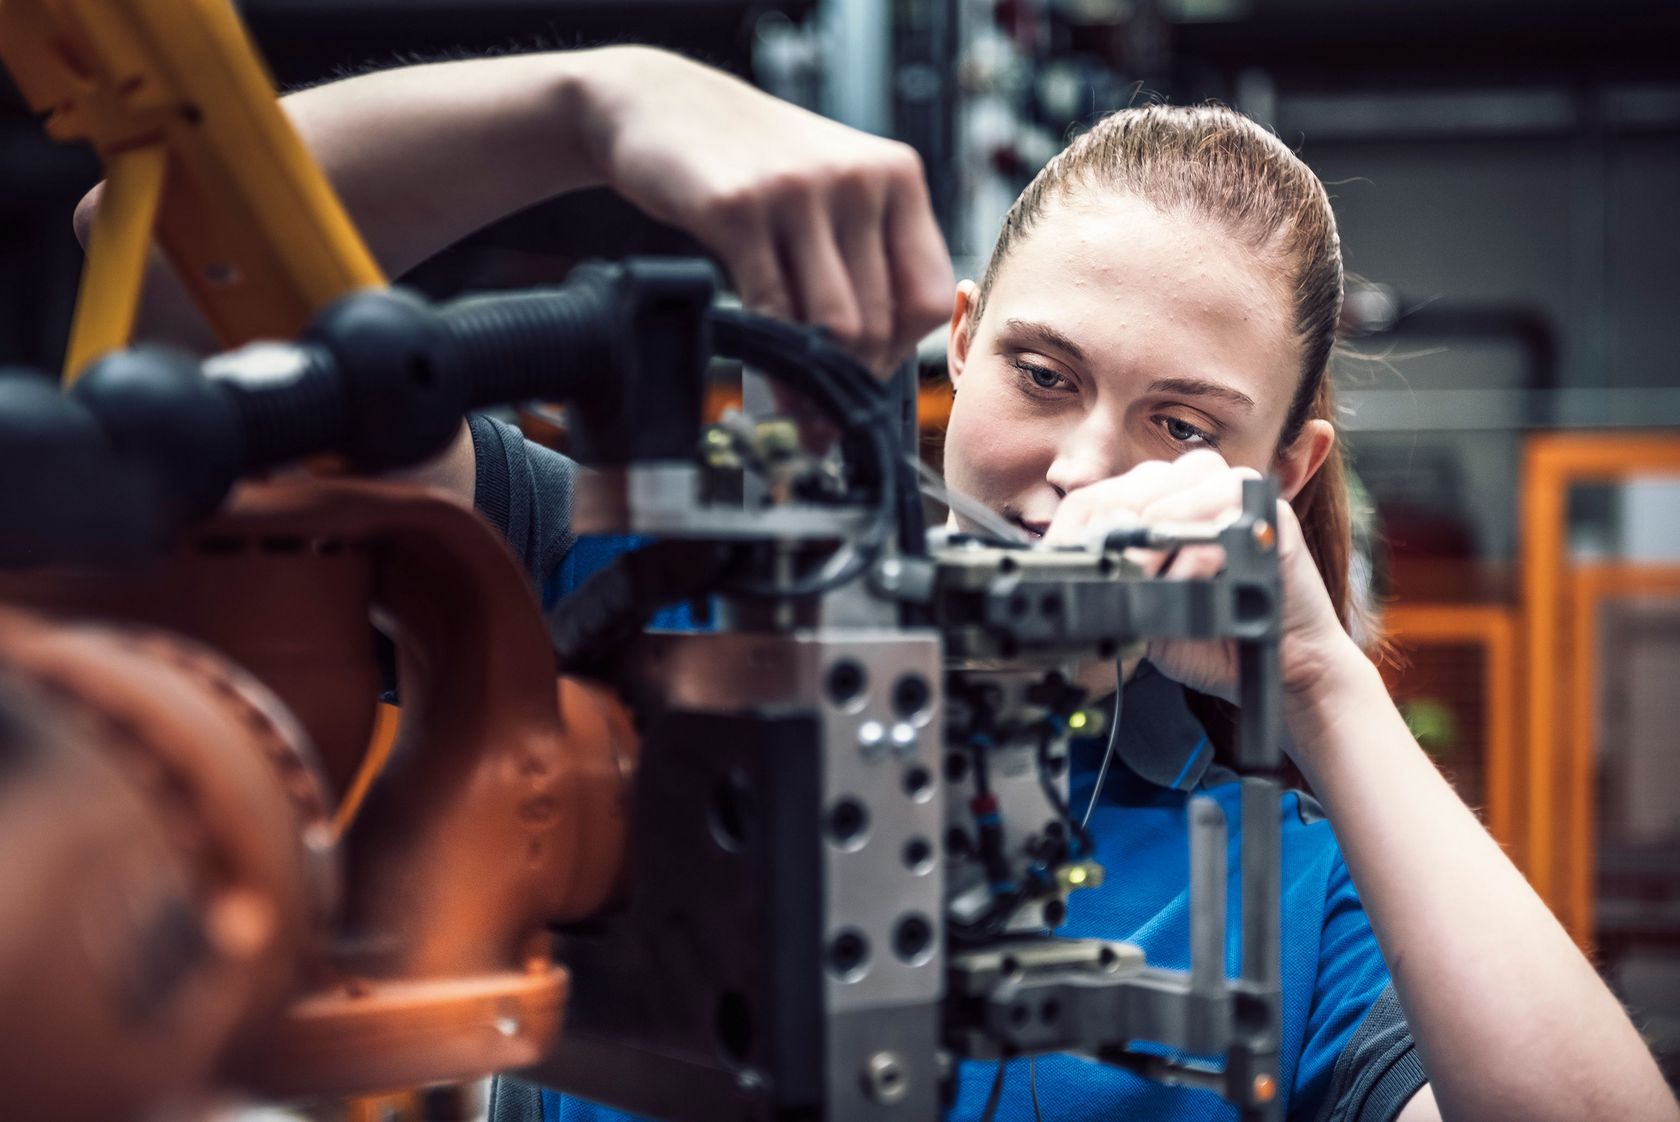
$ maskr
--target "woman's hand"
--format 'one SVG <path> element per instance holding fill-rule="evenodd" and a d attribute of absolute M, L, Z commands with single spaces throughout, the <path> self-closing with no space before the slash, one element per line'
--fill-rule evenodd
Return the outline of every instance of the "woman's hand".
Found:
<path fill-rule="evenodd" d="M 1260 476 L 1253 468 L 1231 468 L 1216 451 L 1193 450 L 1174 462 L 1147 462 L 1122 475 L 1070 492 L 1062 501 L 1046 533 L 1047 542 L 1086 543 L 1121 525 L 1161 526 L 1190 523 L 1224 525 L 1240 515 L 1243 482 Z M 1338 660 L 1363 657 L 1340 623 L 1291 507 L 1280 500 L 1276 520 L 1284 589 L 1281 649 L 1285 690 L 1292 695 L 1308 693 Z M 1196 690 L 1235 701 L 1238 675 L 1235 642 L 1160 638 L 1149 643 L 1148 658 L 1160 671 Z M 1216 545 L 1186 546 L 1171 557 L 1158 551 L 1134 550 L 1127 555 L 1153 574 L 1170 560 L 1164 576 L 1171 580 L 1205 579 L 1218 573 L 1225 565 L 1224 550 Z"/>
<path fill-rule="evenodd" d="M 583 80 L 587 150 L 608 185 L 651 216 L 686 230 L 721 257 L 747 307 L 791 321 L 822 324 L 862 360 L 883 374 L 907 356 L 919 338 L 949 317 L 955 286 L 950 262 L 933 214 L 919 157 L 911 147 L 845 127 L 765 94 L 734 78 L 667 52 L 627 46 L 573 56 Z"/>
<path fill-rule="evenodd" d="M 1680 1119 L 1673 1097 L 1626 1013 L 1544 904 L 1413 739 L 1374 668 L 1342 629 L 1291 510 L 1281 502 L 1276 516 L 1284 587 L 1282 658 L 1292 756 L 1326 811 L 1395 985 L 1430 1085 L 1403 1112 L 1405 1118 L 1572 1120 L 1591 1117 Z M 1256 473 L 1229 467 L 1215 452 L 1198 450 L 1170 464 L 1150 463 L 1066 495 L 1047 532 L 1047 540 L 1084 543 L 1117 525 L 1228 521 L 1239 512 L 1241 484 Z M 1174 640 L 1150 644 L 1149 659 L 1166 673 L 1192 687 L 1230 698 L 1237 674 L 1231 644 Z M 1184 548 L 1166 569 L 1169 579 L 1206 578 L 1223 566 L 1222 549 L 1197 546 Z M 1161 554 L 1136 555 L 1152 572 L 1164 563 Z"/>

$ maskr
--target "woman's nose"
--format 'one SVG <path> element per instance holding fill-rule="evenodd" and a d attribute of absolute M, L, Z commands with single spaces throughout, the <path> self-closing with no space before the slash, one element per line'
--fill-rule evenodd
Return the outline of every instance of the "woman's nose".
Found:
<path fill-rule="evenodd" d="M 1068 433 L 1059 445 L 1054 459 L 1046 474 L 1046 481 L 1059 492 L 1064 494 L 1122 473 L 1125 468 L 1121 426 L 1094 410 Z"/>

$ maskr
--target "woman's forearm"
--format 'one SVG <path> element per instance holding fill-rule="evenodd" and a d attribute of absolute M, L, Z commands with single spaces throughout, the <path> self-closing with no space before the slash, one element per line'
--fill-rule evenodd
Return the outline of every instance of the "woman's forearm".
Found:
<path fill-rule="evenodd" d="M 605 182 L 591 100 L 606 51 L 579 51 L 445 62 L 373 73 L 296 93 L 283 99 L 284 108 L 324 168 L 381 266 L 393 276 L 497 219 L 559 194 Z"/>
<path fill-rule="evenodd" d="M 1372 664 L 1350 646 L 1310 694 L 1291 697 L 1287 712 L 1298 763 L 1325 806 L 1400 996 L 1444 1118 L 1451 1119 L 1675 1118 L 1677 1110 L 1643 1041 L 1603 982 L 1555 918 L 1414 741 Z"/>
<path fill-rule="evenodd" d="M 381 266 L 395 276 L 480 227 L 526 207 L 584 186 L 605 185 L 653 218 L 684 230 L 716 255 L 746 306 L 766 314 L 823 326 L 859 357 L 883 373 L 894 368 L 927 330 L 948 317 L 954 281 L 917 155 L 908 146 L 852 130 L 769 96 L 736 78 L 664 51 L 631 45 L 590 50 L 439 63 L 365 75 L 300 92 L 283 101 L 303 140 L 314 152 Z M 140 332 L 192 346 L 209 344 L 186 299 L 159 264 L 150 279 Z M 78 231 L 85 236 L 100 195 L 97 187 L 77 210 Z"/>

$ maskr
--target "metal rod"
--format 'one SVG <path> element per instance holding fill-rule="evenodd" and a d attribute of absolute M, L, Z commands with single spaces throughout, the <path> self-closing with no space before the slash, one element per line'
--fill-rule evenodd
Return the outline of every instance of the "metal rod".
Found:
<path fill-rule="evenodd" d="M 1281 984 L 1279 809 L 1278 785 L 1272 780 L 1256 777 L 1244 777 L 1241 782 L 1241 849 L 1242 977 L 1269 990 Z"/>
<path fill-rule="evenodd" d="M 1238 646 L 1240 682 L 1239 687 L 1239 736 L 1236 755 L 1239 770 L 1267 774 L 1276 772 L 1282 766 L 1281 725 L 1278 703 L 1281 686 L 1281 667 L 1278 646 L 1274 638 L 1240 642 Z"/>
<path fill-rule="evenodd" d="M 1005 519 L 979 501 L 949 488 L 938 474 L 921 461 L 913 452 L 905 455 L 906 462 L 914 468 L 917 474 L 919 488 L 922 493 L 940 502 L 994 537 L 1007 542 L 1025 542 L 1029 540 L 1025 531 Z"/>
<path fill-rule="evenodd" d="M 1190 800 L 1190 857 L 1191 931 L 1190 980 L 1192 994 L 1214 996 L 1223 992 L 1225 979 L 1224 940 L 1227 918 L 1227 819 L 1218 802 L 1207 796 L 1197 795 Z"/>
<path fill-rule="evenodd" d="M 1280 788 L 1274 778 L 1283 763 L 1280 701 L 1282 690 L 1280 647 L 1283 606 L 1281 581 L 1275 548 L 1276 535 L 1257 532 L 1276 517 L 1276 484 L 1270 479 L 1245 481 L 1243 493 L 1244 520 L 1252 528 L 1246 545 L 1253 568 L 1265 572 L 1273 592 L 1273 622 L 1261 636 L 1239 642 L 1239 739 L 1237 755 L 1240 768 L 1259 772 L 1261 776 L 1245 776 L 1241 783 L 1242 977 L 1275 998 L 1281 981 L 1280 886 L 1281 881 Z"/>

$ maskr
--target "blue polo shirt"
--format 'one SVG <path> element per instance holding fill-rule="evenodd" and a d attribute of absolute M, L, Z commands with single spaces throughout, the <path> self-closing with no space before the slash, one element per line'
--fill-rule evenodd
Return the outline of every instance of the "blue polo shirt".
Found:
<path fill-rule="evenodd" d="M 1189 711 L 1181 688 L 1145 664 L 1125 689 L 1119 753 L 1094 807 L 1089 828 L 1107 878 L 1101 887 L 1072 894 L 1062 935 L 1123 940 L 1141 946 L 1150 965 L 1177 970 L 1189 969 L 1189 878 L 1187 804 L 1193 792 L 1213 797 L 1222 807 L 1229 823 L 1226 965 L 1229 976 L 1240 974 L 1240 788 L 1233 773 L 1215 764 L 1206 735 Z M 1336 1063 L 1348 1052 L 1356 1033 L 1389 988 L 1390 979 L 1330 827 L 1314 801 L 1292 790 L 1282 799 L 1282 954 L 1283 1008 L 1279 1072 L 1288 1118 L 1315 1119 L 1328 1108 Z M 1138 1117 L 1182 1122 L 1234 1118 L 1237 1111 L 1210 1091 L 1165 1086 L 1128 1071 L 1074 1056 L 1054 1055 L 1034 1060 L 1013 1060 L 1004 1076 L 998 1119 L 1033 1119 L 1032 1086 L 1045 1119 Z M 963 1063 L 952 1122 L 980 1120 L 997 1071 L 995 1063 Z M 1090 801 L 1104 745 L 1076 744 L 1069 799 L 1077 814 Z M 1364 1110 L 1352 1117 L 1382 1116 Z"/>
<path fill-rule="evenodd" d="M 1293 1120 L 1389 1122 L 1426 1080 L 1388 975 L 1329 824 L 1312 798 L 1290 791 L 1281 805 L 1283 1018 L 1280 1053 L 1287 1116 Z M 1229 825 L 1227 970 L 1238 974 L 1240 921 L 1240 800 L 1236 776 L 1219 765 L 1179 686 L 1146 665 L 1125 686 L 1117 754 L 1092 813 L 1090 831 L 1107 876 L 1103 886 L 1071 894 L 1063 935 L 1125 940 L 1141 947 L 1152 966 L 1188 970 L 1189 927 L 1187 802 L 1192 792 L 1205 793 L 1223 805 Z M 569 510 L 574 466 L 496 424 L 474 420 L 480 477 L 480 506 L 506 534 L 540 588 L 546 608 L 637 541 L 625 538 L 575 539 L 559 518 L 539 526 L 545 511 Z M 1033 1088 L 1045 1122 L 1136 1117 L 1177 1122 L 1236 1118 L 1236 1110 L 1208 1091 L 1159 1085 L 1133 1073 L 1070 1055 L 1009 1061 L 996 1118 L 1021 1122 L 1034 1119 Z M 491 1122 L 629 1122 L 623 1112 L 503 1078 L 492 1101 Z M 959 1066 L 957 1096 L 948 1122 L 979 1122 L 997 1071 L 996 1063 L 966 1062 Z M 1075 745 L 1069 804 L 1081 812 L 1094 790 L 1104 745 Z M 691 627 L 686 608 L 660 614 L 657 627 Z M 497 501 L 483 502 L 487 485 Z"/>
<path fill-rule="evenodd" d="M 1281 799 L 1283 1010 L 1279 1077 L 1288 1118 L 1391 1119 L 1425 1080 L 1390 988 L 1390 978 L 1328 822 L 1312 799 L 1292 790 Z M 1233 773 L 1215 764 L 1207 736 L 1188 708 L 1181 687 L 1145 664 L 1125 688 L 1117 762 L 1110 769 L 1089 821 L 1097 858 L 1109 873 L 1102 887 L 1072 893 L 1062 935 L 1123 940 L 1140 946 L 1152 965 L 1181 971 L 1189 968 L 1189 880 L 1187 804 L 1193 792 L 1218 800 L 1229 821 L 1227 973 L 1240 974 L 1241 886 L 1239 783 Z M 1236 1118 L 1236 1110 L 1212 1092 L 1160 1084 L 1131 1072 L 1070 1055 L 1051 1055 L 1009 1062 L 996 1118 L 1026 1122 L 1034 1119 L 1033 1088 L 1043 1119 L 1147 1118 L 1164 1122 L 1198 1122 Z M 980 1122 L 997 1070 L 995 1062 L 964 1062 L 959 1066 L 957 1096 L 947 1122 Z M 631 1115 L 544 1089 L 541 1122 L 632 1122 Z M 1091 798 L 1106 743 L 1083 742 L 1075 745 L 1069 804 L 1079 812 Z"/>

